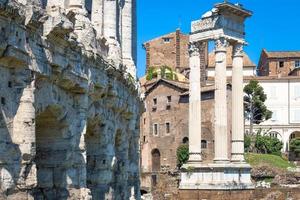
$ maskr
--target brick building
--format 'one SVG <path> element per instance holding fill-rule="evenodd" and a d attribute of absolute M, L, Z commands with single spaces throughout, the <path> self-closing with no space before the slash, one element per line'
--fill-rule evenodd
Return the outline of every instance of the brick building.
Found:
<path fill-rule="evenodd" d="M 146 71 L 151 67 L 159 67 L 165 65 L 178 72 L 185 68 L 188 68 L 189 64 L 188 47 L 189 35 L 182 33 L 178 28 L 176 31 L 159 37 L 144 43 L 143 46 L 146 52 Z"/>
<path fill-rule="evenodd" d="M 298 76 L 300 75 L 299 71 L 300 65 L 300 51 L 268 51 L 264 48 L 261 53 L 257 71 L 258 76 L 277 76 L 281 77 L 290 76 Z"/>

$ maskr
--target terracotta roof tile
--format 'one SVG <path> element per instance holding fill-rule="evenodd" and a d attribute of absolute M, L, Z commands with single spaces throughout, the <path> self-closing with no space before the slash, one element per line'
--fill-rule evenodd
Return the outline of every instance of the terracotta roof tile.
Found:
<path fill-rule="evenodd" d="M 267 56 L 270 58 L 294 58 L 299 57 L 300 59 L 300 51 L 266 51 Z"/>

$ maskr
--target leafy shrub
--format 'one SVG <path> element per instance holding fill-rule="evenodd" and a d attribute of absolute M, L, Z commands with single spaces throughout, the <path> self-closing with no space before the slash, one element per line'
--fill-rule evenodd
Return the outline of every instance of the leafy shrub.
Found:
<path fill-rule="evenodd" d="M 296 154 L 297 155 L 299 155 L 300 153 L 300 138 L 295 138 L 291 140 L 290 145 L 290 151 Z"/>
<path fill-rule="evenodd" d="M 256 137 L 255 146 L 256 149 L 258 153 L 269 154 L 277 155 L 281 155 L 281 150 L 283 146 L 283 144 L 278 138 L 267 136 L 263 136 L 258 134 Z"/>
<path fill-rule="evenodd" d="M 245 135 L 244 142 L 244 146 L 245 152 L 249 152 L 250 150 L 251 143 L 252 137 L 249 135 Z"/>
<path fill-rule="evenodd" d="M 188 161 L 189 157 L 189 148 L 187 144 L 184 144 L 180 145 L 177 149 L 177 162 L 179 167 L 180 167 L 185 163 Z"/>

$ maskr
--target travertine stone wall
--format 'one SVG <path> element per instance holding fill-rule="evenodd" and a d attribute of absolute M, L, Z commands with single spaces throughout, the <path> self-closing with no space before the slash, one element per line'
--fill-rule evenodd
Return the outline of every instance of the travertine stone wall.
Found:
<path fill-rule="evenodd" d="M 45 2 L 37 1 L 0 1 L 0 111 L 0 199 L 73 199 L 139 199 L 139 157 L 138 153 L 139 127 L 139 102 L 135 79 L 129 75 L 123 66 L 118 66 L 108 59 L 109 45 L 106 38 L 98 35 L 87 15 L 83 1 L 71 1 L 73 6 L 69 10 L 68 3 L 59 8 L 54 0 L 48 1 L 48 7 Z"/>

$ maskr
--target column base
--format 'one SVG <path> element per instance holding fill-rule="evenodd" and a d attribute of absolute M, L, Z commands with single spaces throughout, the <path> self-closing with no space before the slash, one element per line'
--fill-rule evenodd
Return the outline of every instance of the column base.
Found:
<path fill-rule="evenodd" d="M 215 163 L 209 164 L 197 163 L 199 164 L 187 164 L 182 167 L 180 187 L 178 188 L 183 189 L 192 190 L 196 189 L 203 190 L 236 190 L 253 189 L 254 185 L 251 181 L 251 177 L 250 172 L 251 168 L 249 164 L 245 164 L 241 163 L 237 164 L 230 163 L 226 164 L 219 164 Z"/>

